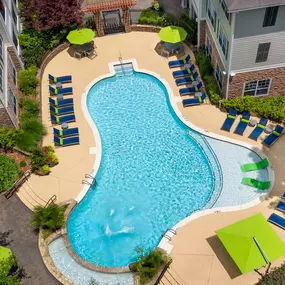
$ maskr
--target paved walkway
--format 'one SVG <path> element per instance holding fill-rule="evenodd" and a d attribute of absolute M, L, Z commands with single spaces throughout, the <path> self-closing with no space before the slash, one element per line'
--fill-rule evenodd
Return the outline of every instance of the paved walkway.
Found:
<path fill-rule="evenodd" d="M 38 248 L 38 236 L 34 233 L 30 224 L 31 220 L 31 212 L 20 200 L 16 195 L 7 200 L 3 197 L 0 197 L 0 233 L 3 238 L 3 233 L 7 233 L 6 237 L 6 241 L 11 243 L 7 246 L 10 247 L 17 258 L 19 265 L 23 267 L 27 277 L 23 279 L 21 283 L 24 285 L 57 285 L 61 284 L 49 273 L 44 264 Z M 1 239 L 0 242 L 4 242 Z"/>

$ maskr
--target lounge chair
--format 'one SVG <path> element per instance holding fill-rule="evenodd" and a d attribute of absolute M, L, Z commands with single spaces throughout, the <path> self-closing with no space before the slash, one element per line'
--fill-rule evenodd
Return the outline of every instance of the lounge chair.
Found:
<path fill-rule="evenodd" d="M 182 96 L 189 95 L 196 92 L 200 92 L 199 91 L 202 87 L 202 82 L 201 82 L 196 86 L 188 88 L 181 88 L 179 91 L 180 95 Z"/>
<path fill-rule="evenodd" d="M 260 170 L 265 168 L 268 167 L 269 163 L 268 159 L 266 158 L 264 158 L 264 159 L 256 163 L 251 163 L 245 164 L 241 166 L 241 171 L 244 172 Z"/>
<path fill-rule="evenodd" d="M 285 199 L 285 191 L 282 196 L 282 199 Z"/>
<path fill-rule="evenodd" d="M 54 134 L 54 135 L 59 137 L 63 137 L 78 136 L 79 134 L 79 130 L 76 126 L 76 128 L 71 128 L 63 130 L 59 130 L 55 128 L 53 128 Z"/>
<path fill-rule="evenodd" d="M 229 113 L 221 128 L 221 130 L 224 130 L 229 132 L 236 118 L 237 114 L 237 110 L 236 110 L 232 108 L 229 111 Z"/>
<path fill-rule="evenodd" d="M 266 125 L 268 121 L 268 119 L 262 118 L 261 118 L 259 122 L 255 128 L 251 133 L 249 136 L 250 139 L 257 140 L 262 133 L 266 127 Z"/>
<path fill-rule="evenodd" d="M 64 116 L 60 116 L 60 117 L 56 115 L 51 114 L 51 120 L 53 124 L 60 124 L 66 122 L 74 122 L 76 119 L 74 114 L 72 114 Z"/>
<path fill-rule="evenodd" d="M 203 103 L 206 98 L 205 92 L 204 94 L 203 92 L 202 96 L 201 96 L 194 98 L 186 99 L 182 101 L 183 107 L 193 106 L 195 105 L 199 105 Z"/>
<path fill-rule="evenodd" d="M 278 210 L 284 213 L 285 213 L 285 202 L 281 201 L 277 204 L 276 209 Z"/>
<path fill-rule="evenodd" d="M 249 122 L 250 117 L 250 113 L 248 112 L 244 112 L 240 121 L 238 124 L 238 125 L 235 130 L 234 133 L 241 135 L 243 135 L 244 132 Z"/>
<path fill-rule="evenodd" d="M 69 138 L 60 138 L 56 136 L 54 136 L 54 141 L 55 145 L 66 146 L 78 144 L 80 143 L 79 138 L 78 136 L 73 137 Z"/>
<path fill-rule="evenodd" d="M 74 113 L 74 107 L 72 106 L 63 107 L 59 108 L 51 106 L 50 107 L 50 112 L 55 114 L 56 115 L 63 115 L 71 113 Z"/>
<path fill-rule="evenodd" d="M 271 183 L 270 181 L 261 181 L 248 177 L 243 177 L 241 182 L 242 184 L 250 186 L 258 189 L 259 190 L 265 190 L 269 188 Z"/>
<path fill-rule="evenodd" d="M 263 144 L 268 147 L 270 147 L 277 141 L 281 134 L 284 129 L 282 126 L 278 125 L 274 128 L 276 129 L 268 136 L 264 139 Z"/>
<path fill-rule="evenodd" d="M 190 61 L 191 58 L 189 54 L 185 59 L 181 60 L 176 60 L 168 62 L 169 68 L 173 68 L 182 66 L 186 64 Z"/>
<path fill-rule="evenodd" d="M 191 76 L 193 71 L 194 71 L 195 67 L 193 63 L 190 67 L 191 68 L 181 70 L 175 71 L 172 73 L 174 78 L 176 78 L 186 76 Z"/>
<path fill-rule="evenodd" d="M 50 105 L 52 105 L 58 107 L 62 107 L 70 105 L 73 105 L 73 98 L 61 99 L 54 99 L 50 97 L 49 96 L 49 101 Z"/>
<path fill-rule="evenodd" d="M 48 78 L 50 82 L 50 83 L 54 83 L 54 84 L 59 82 L 61 83 L 65 83 L 72 82 L 72 76 L 70 75 L 65 76 L 55 77 L 49 74 L 48 73 Z"/>
<path fill-rule="evenodd" d="M 52 95 L 64 94 L 62 95 L 72 94 L 73 92 L 73 91 L 72 87 L 68 87 L 59 89 L 56 89 L 50 86 L 49 85 L 49 90 Z"/>
<path fill-rule="evenodd" d="M 268 217 L 268 222 L 269 222 L 275 225 L 281 227 L 279 228 L 285 229 L 285 219 L 282 217 L 274 213 L 273 212 L 269 218 Z"/>
<path fill-rule="evenodd" d="M 176 79 L 175 81 L 177 85 L 178 86 L 191 83 L 196 80 L 197 76 L 198 78 L 198 74 L 196 71 L 194 74 L 186 77 Z"/>

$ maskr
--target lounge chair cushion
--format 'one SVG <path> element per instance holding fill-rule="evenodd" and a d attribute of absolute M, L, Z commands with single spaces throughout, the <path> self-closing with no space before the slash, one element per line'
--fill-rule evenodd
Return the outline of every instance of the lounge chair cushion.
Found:
<path fill-rule="evenodd" d="M 226 116 L 231 119 L 235 119 L 237 117 L 230 115 Z"/>
<path fill-rule="evenodd" d="M 257 126 L 262 129 L 265 129 L 267 127 L 261 124 L 258 124 Z"/>
<path fill-rule="evenodd" d="M 279 137 L 281 134 L 276 131 L 273 131 L 272 133 L 277 136 Z"/>
<path fill-rule="evenodd" d="M 248 125 L 249 121 L 250 120 L 245 119 L 244 120 L 242 117 L 241 122 L 247 123 Z"/>
<path fill-rule="evenodd" d="M 200 95 L 198 98 L 198 99 L 200 103 L 203 103 L 203 101 Z"/>

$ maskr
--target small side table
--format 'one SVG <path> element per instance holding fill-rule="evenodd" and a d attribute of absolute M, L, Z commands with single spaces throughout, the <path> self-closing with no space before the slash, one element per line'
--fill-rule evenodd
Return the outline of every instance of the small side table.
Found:
<path fill-rule="evenodd" d="M 62 131 L 63 130 L 65 130 L 69 128 L 69 126 L 67 122 L 65 122 L 61 124 Z"/>
<path fill-rule="evenodd" d="M 59 100 L 63 99 L 63 94 L 57 94 L 57 99 Z"/>
<path fill-rule="evenodd" d="M 57 89 L 61 89 L 62 87 L 62 83 L 61 82 L 57 82 L 55 86 L 56 86 Z"/>
<path fill-rule="evenodd" d="M 191 64 L 188 64 L 188 63 L 184 65 L 185 70 L 186 69 L 189 69 L 191 66 Z"/>
<path fill-rule="evenodd" d="M 194 95 L 196 97 L 201 97 L 202 96 L 202 92 L 195 92 Z"/>
<path fill-rule="evenodd" d="M 249 122 L 249 126 L 251 127 L 255 127 L 257 125 L 257 121 L 253 119 L 250 119 Z"/>
<path fill-rule="evenodd" d="M 264 132 L 268 134 L 272 133 L 273 129 L 269 126 L 267 126 L 264 130 Z"/>
<path fill-rule="evenodd" d="M 193 81 L 192 84 L 194 86 L 196 86 L 200 83 L 197 81 Z"/>

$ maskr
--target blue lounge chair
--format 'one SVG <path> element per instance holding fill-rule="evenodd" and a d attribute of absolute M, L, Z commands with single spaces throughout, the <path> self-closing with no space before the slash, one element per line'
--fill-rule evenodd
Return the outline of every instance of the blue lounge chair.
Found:
<path fill-rule="evenodd" d="M 262 133 L 266 127 L 266 125 L 268 121 L 268 119 L 262 118 L 261 118 L 259 122 L 255 128 L 251 133 L 249 136 L 250 139 L 257 140 Z"/>
<path fill-rule="evenodd" d="M 72 82 L 72 76 L 70 75 L 65 76 L 55 77 L 49 74 L 48 73 L 48 78 L 50 82 L 50 83 L 54 83 L 54 84 L 59 82 L 61 83 L 65 83 Z"/>
<path fill-rule="evenodd" d="M 187 77 L 179 78 L 175 80 L 175 81 L 177 85 L 178 86 L 191 83 L 198 77 L 198 75 L 197 70 L 194 74 Z"/>
<path fill-rule="evenodd" d="M 64 130 L 59 130 L 55 128 L 53 128 L 54 134 L 54 135 L 59 137 L 63 137 L 78 136 L 79 134 L 79 130 L 76 126 L 76 128 L 71 128 Z"/>
<path fill-rule="evenodd" d="M 285 191 L 282 196 L 282 199 L 285 199 Z"/>
<path fill-rule="evenodd" d="M 64 94 L 62 95 L 72 94 L 73 92 L 73 91 L 72 87 L 68 87 L 59 89 L 56 89 L 50 86 L 49 85 L 49 90 L 52 95 Z"/>
<path fill-rule="evenodd" d="M 50 112 L 55 114 L 56 115 L 64 115 L 70 113 L 74 113 L 74 107 L 72 106 L 63 107 L 59 108 L 51 106 L 50 107 Z"/>
<path fill-rule="evenodd" d="M 73 105 L 73 98 L 61 99 L 54 99 L 50 97 L 49 96 L 49 101 L 50 105 L 52 105 L 58 107 L 62 107 L 70 105 Z"/>
<path fill-rule="evenodd" d="M 190 68 L 182 70 L 175 71 L 172 73 L 174 78 L 182 77 L 187 76 L 191 76 L 193 71 L 194 71 L 195 67 L 193 63 L 190 67 Z"/>
<path fill-rule="evenodd" d="M 241 135 L 243 135 L 244 132 L 249 122 L 250 117 L 250 113 L 248 112 L 243 112 L 243 113 L 242 117 L 235 130 L 234 133 Z"/>
<path fill-rule="evenodd" d="M 73 114 L 68 115 L 64 116 L 59 116 L 61 117 L 51 114 L 51 120 L 53 124 L 60 124 L 66 122 L 74 122 L 75 120 L 75 115 Z"/>
<path fill-rule="evenodd" d="M 168 62 L 169 68 L 179 67 L 184 65 L 188 63 L 189 62 L 191 58 L 189 54 L 185 59 L 181 60 L 176 60 Z"/>
<path fill-rule="evenodd" d="M 80 143 L 79 138 L 78 136 L 73 137 L 69 138 L 60 138 L 56 136 L 54 136 L 54 141 L 55 145 L 66 146 L 78 144 Z"/>
<path fill-rule="evenodd" d="M 268 136 L 264 139 L 263 144 L 268 147 L 270 147 L 277 141 L 281 134 L 284 129 L 282 126 L 278 125 L 274 128 L 276 129 Z"/>
<path fill-rule="evenodd" d="M 199 105 L 203 103 L 206 98 L 205 92 L 204 94 L 203 92 L 202 96 L 201 96 L 194 98 L 187 99 L 182 101 L 183 107 L 193 106 L 195 105 Z"/>
<path fill-rule="evenodd" d="M 269 222 L 276 225 L 277 226 L 278 226 L 283 229 L 285 229 L 285 219 L 282 217 L 274 213 L 272 213 L 270 217 L 268 219 Z"/>
<path fill-rule="evenodd" d="M 222 126 L 221 129 L 229 132 L 235 120 L 237 115 L 237 111 L 234 109 L 232 107 L 229 111 L 229 115 L 228 113 L 227 117 Z"/>
<path fill-rule="evenodd" d="M 180 95 L 182 96 L 189 95 L 196 92 L 200 92 L 199 91 L 202 87 L 202 82 L 201 82 L 196 86 L 188 88 L 181 88 L 179 91 Z"/>
<path fill-rule="evenodd" d="M 281 201 L 280 201 L 276 207 L 276 209 L 284 213 L 285 213 L 285 202 Z"/>

